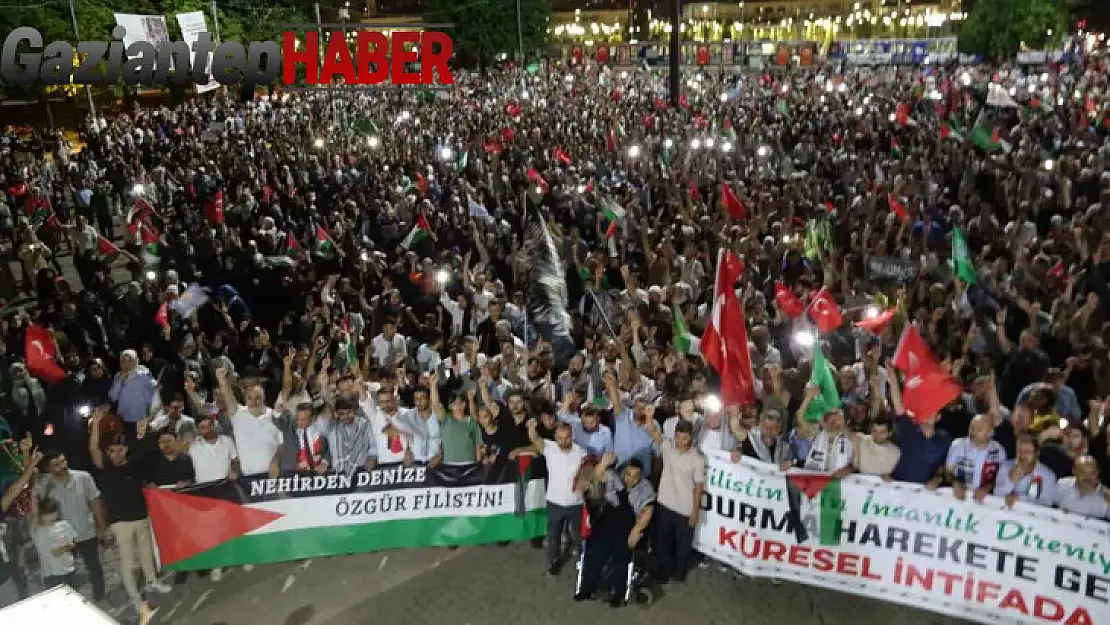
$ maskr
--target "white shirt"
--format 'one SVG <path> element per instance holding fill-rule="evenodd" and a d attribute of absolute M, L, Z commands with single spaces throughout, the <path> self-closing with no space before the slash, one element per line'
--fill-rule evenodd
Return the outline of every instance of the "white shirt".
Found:
<path fill-rule="evenodd" d="M 401 409 L 395 422 L 396 427 L 411 438 L 411 448 L 415 460 L 419 462 L 426 462 L 440 453 L 442 446 L 442 438 L 440 428 L 440 424 L 434 409 L 427 419 L 421 416 L 416 408 Z"/>
<path fill-rule="evenodd" d="M 1110 506 L 1105 497 L 1106 488 L 1102 486 L 1092 492 L 1083 495 L 1079 493 L 1075 476 L 1061 479 L 1057 482 L 1056 499 L 1056 504 L 1061 510 L 1088 517 L 1106 520 L 1110 518 Z"/>
<path fill-rule="evenodd" d="M 403 436 L 399 436 L 400 451 L 392 451 L 390 438 L 383 432 L 388 426 L 393 425 L 394 419 L 400 419 L 403 409 L 399 409 L 394 415 L 390 416 L 380 409 L 376 409 L 370 413 L 371 428 L 375 439 L 379 463 L 384 464 L 400 462 L 404 459 L 404 451 L 410 448 L 409 441 Z M 404 425 L 397 427 L 399 431 L 404 429 Z"/>
<path fill-rule="evenodd" d="M 550 503 L 563 507 L 582 505 L 583 501 L 582 494 L 575 491 L 575 478 L 580 467 L 587 454 L 585 450 L 576 444 L 572 444 L 570 450 L 563 452 L 555 441 L 544 440 L 544 453 L 548 474 L 546 499 Z"/>
<path fill-rule="evenodd" d="M 255 417 L 246 406 L 240 406 L 231 418 L 231 422 L 235 441 L 239 454 L 242 474 L 249 476 L 268 472 L 272 461 L 283 443 L 283 434 L 273 423 L 273 411 L 268 408 L 261 416 Z"/>
<path fill-rule="evenodd" d="M 1001 470 L 1002 464 L 1008 459 L 1005 451 L 998 442 L 992 440 L 983 448 L 977 448 L 967 436 L 953 441 L 948 453 L 946 465 L 972 489 L 986 488 L 993 491 L 996 480 Z"/>
<path fill-rule="evenodd" d="M 371 343 L 372 354 L 379 366 L 391 370 L 393 369 L 395 362 L 394 360 L 397 354 L 406 354 L 406 340 L 404 336 L 395 333 L 391 340 L 385 338 L 383 334 L 376 336 Z"/>
<path fill-rule="evenodd" d="M 47 527 L 36 522 L 32 530 L 32 540 L 38 554 L 40 572 L 44 578 L 62 576 L 75 572 L 75 563 L 73 551 L 65 551 L 55 556 L 52 550 L 56 547 L 77 542 L 77 536 L 72 526 L 64 520 L 59 520 Z"/>
<path fill-rule="evenodd" d="M 464 353 L 458 353 L 453 357 L 448 359 L 447 366 L 453 369 L 456 363 L 458 364 L 458 369 L 457 373 L 460 375 L 468 375 L 472 370 L 472 366 L 470 362 L 467 358 Z M 484 368 L 487 358 L 484 353 L 480 352 L 476 354 L 474 366 L 478 368 L 479 371 Z"/>
<path fill-rule="evenodd" d="M 151 422 L 148 429 L 152 432 L 156 432 L 170 425 L 170 420 L 163 409 Z M 188 416 L 182 414 L 174 424 L 174 432 L 180 435 L 183 429 L 191 429 L 195 432 L 195 420 Z"/>
<path fill-rule="evenodd" d="M 417 351 L 417 364 L 421 372 L 432 372 L 438 369 L 442 362 L 442 358 L 438 351 L 431 347 L 429 344 L 425 343 L 420 346 Z"/>
<path fill-rule="evenodd" d="M 215 440 L 210 442 L 202 437 L 197 437 L 189 447 L 188 454 L 192 460 L 197 484 L 220 480 L 226 478 L 230 472 L 232 461 L 239 457 L 233 439 L 226 435 L 218 435 Z"/>

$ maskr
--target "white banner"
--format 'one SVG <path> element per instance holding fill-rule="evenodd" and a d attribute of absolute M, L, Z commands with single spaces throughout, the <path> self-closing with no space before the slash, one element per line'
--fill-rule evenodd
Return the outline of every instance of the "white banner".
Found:
<path fill-rule="evenodd" d="M 156 48 L 162 43 L 169 41 L 169 32 L 164 17 L 160 15 L 146 15 L 115 13 L 114 15 L 117 25 L 121 26 L 127 31 L 122 39 L 125 49 L 134 43 L 142 41 L 148 42 Z"/>
<path fill-rule="evenodd" d="M 982 503 L 956 500 L 949 489 L 930 491 L 917 484 L 886 483 L 857 475 L 838 481 L 808 485 L 809 498 L 790 478 L 772 466 L 746 459 L 735 465 L 726 454 L 709 455 L 702 518 L 695 537 L 695 549 L 750 576 L 777 578 L 912 606 L 984 623 L 1090 625 L 1110 623 L 1110 534 L 1107 524 L 1046 508 L 1016 504 L 1011 510 L 1000 498 L 989 497 Z M 791 491 L 796 502 L 792 512 Z"/>
<path fill-rule="evenodd" d="M 205 13 L 200 11 L 176 14 L 176 18 L 180 28 L 183 40 L 189 47 L 191 53 L 195 58 L 194 47 L 199 38 L 199 33 L 208 32 Z M 208 84 L 196 83 L 197 93 L 205 93 L 219 88 L 220 84 L 211 77 L 211 65 L 212 55 L 209 53 L 205 67 L 205 75 L 209 77 Z"/>

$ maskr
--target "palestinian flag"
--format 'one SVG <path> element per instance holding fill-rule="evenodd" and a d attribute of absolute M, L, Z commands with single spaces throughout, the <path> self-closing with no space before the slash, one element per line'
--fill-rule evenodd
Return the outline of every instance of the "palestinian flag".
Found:
<path fill-rule="evenodd" d="M 300 254 L 301 248 L 296 238 L 292 232 L 287 232 L 283 251 L 284 255 L 293 258 Z"/>
<path fill-rule="evenodd" d="M 535 456 L 530 453 L 523 453 L 516 456 L 516 473 L 517 479 L 515 505 L 515 513 L 519 516 L 523 516 L 527 514 L 527 507 L 528 489 L 533 477 L 533 472 Z"/>
<path fill-rule="evenodd" d="M 421 213 L 418 218 L 416 223 L 413 228 L 401 243 L 401 246 L 406 249 L 410 249 L 418 243 L 430 237 L 432 229 L 425 215 Z"/>
<path fill-rule="evenodd" d="M 901 147 L 896 138 L 892 137 L 890 144 L 890 153 L 893 158 L 901 158 L 903 154 Z"/>
<path fill-rule="evenodd" d="M 673 339 L 673 343 L 675 347 L 680 353 L 687 354 L 700 354 L 700 338 L 694 335 L 689 331 L 682 313 L 678 306 L 674 306 Z"/>
<path fill-rule="evenodd" d="M 297 264 L 296 260 L 288 256 L 268 256 L 263 258 L 263 266 L 270 269 L 279 268 L 294 268 Z"/>
<path fill-rule="evenodd" d="M 144 492 L 161 563 L 169 571 L 203 570 L 217 567 L 267 563 L 398 549 L 470 545 L 525 540 L 544 535 L 546 527 L 543 481 L 528 480 L 522 511 L 517 511 L 514 493 L 519 488 L 514 475 L 490 485 L 480 465 L 442 466 L 422 471 L 386 464 L 372 470 L 317 476 L 286 474 L 270 480 L 266 475 L 197 485 L 178 490 L 147 488 Z M 364 501 L 385 501 L 384 495 L 405 506 L 365 510 Z"/>
<path fill-rule="evenodd" d="M 664 143 L 664 147 L 660 150 L 659 160 L 660 164 L 663 169 L 668 170 L 671 168 L 671 156 L 670 151 Z"/>
<path fill-rule="evenodd" d="M 99 253 L 104 256 L 112 256 L 120 254 L 122 250 L 111 241 L 101 235 L 98 235 L 97 248 Z"/>
<path fill-rule="evenodd" d="M 317 251 L 321 253 L 325 253 L 329 251 L 334 251 L 335 249 L 334 243 L 327 231 L 321 226 L 317 225 L 315 229 L 315 234 L 317 247 Z"/>
<path fill-rule="evenodd" d="M 625 217 L 626 213 L 625 209 L 609 198 L 602 198 L 603 218 L 609 223 L 605 232 L 605 238 L 611 238 L 615 236 L 620 223 Z"/>
<path fill-rule="evenodd" d="M 49 218 L 54 215 L 48 198 L 42 195 L 35 194 L 27 197 L 24 204 L 24 210 L 31 224 L 37 228 L 45 224 Z"/>
<path fill-rule="evenodd" d="M 975 125 L 972 130 L 969 137 L 974 145 L 987 152 L 993 152 L 1003 150 L 1004 146 L 1000 136 L 1000 129 L 996 126 L 989 126 L 981 123 Z"/>
<path fill-rule="evenodd" d="M 814 535 L 821 546 L 838 546 L 840 542 L 841 516 L 843 505 L 840 482 L 829 474 L 803 471 L 792 471 L 785 476 L 787 484 L 789 512 L 799 544 L 807 542 Z"/>
<path fill-rule="evenodd" d="M 948 140 L 963 141 L 964 137 L 963 129 L 955 122 L 952 121 L 942 122 L 940 129 L 940 140 Z"/>

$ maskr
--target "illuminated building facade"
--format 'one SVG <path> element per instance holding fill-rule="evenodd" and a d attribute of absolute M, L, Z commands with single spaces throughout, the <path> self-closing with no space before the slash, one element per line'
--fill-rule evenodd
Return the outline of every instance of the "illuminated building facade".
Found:
<path fill-rule="evenodd" d="M 835 42 L 874 39 L 937 39 L 954 37 L 956 22 L 966 18 L 959 0 L 747 0 L 734 2 L 684 2 L 681 28 L 686 44 L 721 44 L 727 42 L 808 42 L 822 52 Z M 669 0 L 554 0 L 550 32 L 552 49 L 565 51 L 572 48 L 590 49 L 617 44 L 644 44 L 665 46 L 671 29 Z M 354 0 L 364 3 L 362 12 L 352 17 L 365 22 L 390 22 L 419 21 L 426 4 L 425 0 Z"/>

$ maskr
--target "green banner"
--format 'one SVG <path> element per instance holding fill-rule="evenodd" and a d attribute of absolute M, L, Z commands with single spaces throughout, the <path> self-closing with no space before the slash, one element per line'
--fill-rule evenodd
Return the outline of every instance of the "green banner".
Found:
<path fill-rule="evenodd" d="M 175 490 L 150 488 L 145 492 L 161 564 L 170 571 L 183 571 L 407 548 L 454 546 L 530 539 L 546 533 L 545 491 L 542 479 L 519 480 L 515 465 L 492 474 L 489 468 L 479 465 L 429 467 L 396 464 L 348 474 L 286 474 L 273 479 L 266 476 L 246 477 Z"/>

